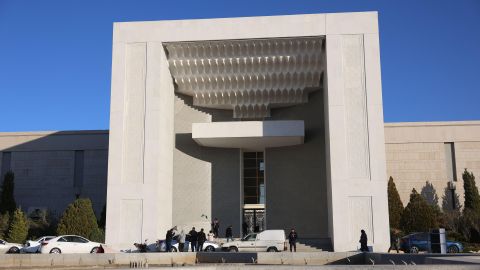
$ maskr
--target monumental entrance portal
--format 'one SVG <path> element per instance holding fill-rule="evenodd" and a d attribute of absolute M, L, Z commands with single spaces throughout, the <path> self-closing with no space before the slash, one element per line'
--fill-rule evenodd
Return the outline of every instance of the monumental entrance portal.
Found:
<path fill-rule="evenodd" d="M 212 219 L 219 218 L 221 235 L 232 224 L 234 236 L 239 237 L 245 224 L 249 231 L 296 228 L 303 238 L 328 239 L 336 251 L 356 250 L 358 243 L 359 230 L 365 230 L 374 249 L 386 249 L 389 239 L 380 73 L 377 14 L 372 12 L 197 20 L 116 23 L 114 29 L 112 72 L 112 92 L 107 209 L 106 243 L 125 248 L 138 241 L 161 238 L 172 225 L 187 229 L 194 227 L 209 230 Z"/>

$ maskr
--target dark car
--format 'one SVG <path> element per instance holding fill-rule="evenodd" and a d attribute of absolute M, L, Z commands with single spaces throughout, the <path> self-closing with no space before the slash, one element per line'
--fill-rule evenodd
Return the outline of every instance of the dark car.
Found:
<path fill-rule="evenodd" d="M 420 251 L 429 251 L 430 240 L 429 233 L 413 233 L 400 238 L 400 249 L 406 253 L 417 253 Z M 453 241 L 447 241 L 447 253 L 458 253 L 463 251 L 463 246 L 461 243 Z"/>

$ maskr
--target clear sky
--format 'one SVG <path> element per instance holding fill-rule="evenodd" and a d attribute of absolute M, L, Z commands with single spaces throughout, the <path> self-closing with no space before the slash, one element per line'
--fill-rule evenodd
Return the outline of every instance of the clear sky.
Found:
<path fill-rule="evenodd" d="M 0 0 L 0 131 L 109 129 L 109 101 L 110 89 L 112 24 L 117 21 L 162 20 L 277 15 L 375 10 L 379 12 L 384 112 L 385 122 L 414 121 L 470 120 L 480 120 L 480 0 L 385 0 L 381 1 L 341 0 L 330 1 L 316 0 L 267 0 L 213 1 L 203 0 L 147 1 L 93 0 L 89 1 L 57 0 Z"/>

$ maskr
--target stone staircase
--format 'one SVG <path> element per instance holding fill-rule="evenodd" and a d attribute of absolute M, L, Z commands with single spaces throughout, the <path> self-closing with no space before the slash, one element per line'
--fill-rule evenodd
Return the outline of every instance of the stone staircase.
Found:
<path fill-rule="evenodd" d="M 307 239 L 298 239 L 297 246 L 297 252 L 312 252 L 329 251 L 333 251 L 331 243 L 330 238 L 309 238 Z M 289 246 L 286 247 L 289 248 Z"/>

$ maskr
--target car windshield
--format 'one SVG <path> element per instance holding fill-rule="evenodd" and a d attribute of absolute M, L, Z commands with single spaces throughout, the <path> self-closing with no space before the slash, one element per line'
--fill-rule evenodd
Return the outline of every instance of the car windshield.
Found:
<path fill-rule="evenodd" d="M 241 240 L 245 241 L 255 241 L 256 239 L 256 235 L 258 234 L 250 234 L 248 235 Z"/>
<path fill-rule="evenodd" d="M 0 244 L 5 245 L 6 242 L 5 241 L 0 239 Z"/>

